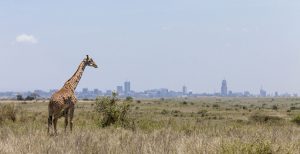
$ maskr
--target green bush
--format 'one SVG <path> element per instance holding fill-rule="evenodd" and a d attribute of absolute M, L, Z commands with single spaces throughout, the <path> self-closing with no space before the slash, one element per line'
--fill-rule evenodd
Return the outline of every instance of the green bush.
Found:
<path fill-rule="evenodd" d="M 278 110 L 278 106 L 277 105 L 273 105 L 272 108 L 274 110 Z"/>
<path fill-rule="evenodd" d="M 200 116 L 202 117 L 206 116 L 208 111 L 206 110 L 200 110 L 196 113 L 198 114 L 202 115 Z"/>
<path fill-rule="evenodd" d="M 283 121 L 285 120 L 280 117 L 275 116 L 271 116 L 262 114 L 255 114 L 251 116 L 250 115 L 250 120 L 254 122 L 263 123 L 267 123 L 271 122 L 274 123 Z"/>
<path fill-rule="evenodd" d="M 185 101 L 184 101 L 180 103 L 183 105 L 187 105 L 189 103 Z"/>
<path fill-rule="evenodd" d="M 110 97 L 111 96 L 99 98 L 96 99 L 96 111 L 102 115 L 102 117 L 100 121 L 101 127 L 106 127 L 112 125 L 120 126 L 126 128 L 126 127 L 130 127 L 131 121 L 128 116 L 128 114 L 130 111 L 130 105 L 128 101 L 127 101 L 120 103 L 115 94 L 114 94 Z"/>
<path fill-rule="evenodd" d="M 221 107 L 217 104 L 213 104 L 213 108 L 218 108 Z"/>
<path fill-rule="evenodd" d="M 300 125 L 300 115 L 297 116 L 292 119 L 292 123 L 293 122 L 297 124 Z"/>
<path fill-rule="evenodd" d="M 164 108 L 161 112 L 161 114 L 165 115 L 169 113 L 170 112 L 165 109 Z"/>
<path fill-rule="evenodd" d="M 177 110 L 173 110 L 172 109 L 171 114 L 176 117 L 178 116 L 182 116 L 182 115 L 181 111 Z"/>

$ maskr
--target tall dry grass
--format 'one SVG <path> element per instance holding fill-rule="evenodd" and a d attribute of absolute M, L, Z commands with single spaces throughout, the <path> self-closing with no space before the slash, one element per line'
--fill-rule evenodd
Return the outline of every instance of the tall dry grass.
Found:
<path fill-rule="evenodd" d="M 60 135 L 54 136 L 48 136 L 46 131 L 47 129 L 47 104 L 37 104 L 31 103 L 18 105 L 20 109 L 16 114 L 16 120 L 6 120 L 0 123 L 0 153 L 73 153 L 77 154 L 90 153 L 123 153 L 121 154 L 144 153 L 154 154 L 161 153 L 175 153 L 184 154 L 189 153 L 193 154 L 204 153 L 224 153 L 228 154 L 237 153 L 259 153 L 263 154 L 274 153 L 299 153 L 300 149 L 300 127 L 292 122 L 289 118 L 294 116 L 299 111 L 285 112 L 289 106 L 279 106 L 279 110 L 267 109 L 254 109 L 259 105 L 253 106 L 249 105 L 247 110 L 237 105 L 245 106 L 240 100 L 230 102 L 232 106 L 228 104 L 228 99 L 224 104 L 221 102 L 218 109 L 213 107 L 214 102 L 211 99 L 212 104 L 196 103 L 193 104 L 189 102 L 184 106 L 179 102 L 144 101 L 136 104 L 139 108 L 133 110 L 131 117 L 135 118 L 136 124 L 136 129 L 125 129 L 112 126 L 105 128 L 99 128 L 99 115 L 91 109 L 96 106 L 89 103 L 79 103 L 75 112 L 75 128 L 73 132 L 63 133 L 63 119 L 60 119 L 58 129 Z M 198 114 L 199 109 L 205 110 L 205 114 Z M 173 111 L 179 112 L 173 115 Z M 259 101 L 250 100 L 256 103 Z M 163 115 L 162 110 L 166 110 Z M 259 116 L 255 113 L 260 112 Z M 290 101 L 294 104 L 295 101 Z"/>
<path fill-rule="evenodd" d="M 146 133 L 142 131 L 133 131 L 113 128 L 99 129 L 76 129 L 73 133 L 61 134 L 57 136 L 47 136 L 45 130 L 30 126 L 24 126 L 23 130 L 12 129 L 9 127 L 2 127 L 0 133 L 0 153 L 122 153 L 126 154 L 139 153 L 188 153 L 260 153 L 298 153 L 300 150 L 300 131 L 298 127 L 291 126 L 281 127 L 268 127 L 264 126 L 250 127 L 233 127 L 221 129 L 217 128 L 213 129 L 206 128 L 202 130 L 195 131 L 188 134 L 184 132 L 178 132 L 167 128 L 154 131 L 150 133 Z"/>

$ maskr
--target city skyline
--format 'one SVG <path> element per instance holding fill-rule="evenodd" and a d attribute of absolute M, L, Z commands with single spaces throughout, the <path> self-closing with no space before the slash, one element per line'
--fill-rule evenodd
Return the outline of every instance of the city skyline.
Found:
<path fill-rule="evenodd" d="M 169 98 L 180 97 L 191 97 L 208 96 L 231 97 L 298 97 L 298 93 L 291 93 L 274 91 L 276 92 L 270 92 L 266 90 L 261 87 L 257 93 L 250 92 L 246 90 L 242 91 L 234 91 L 230 90 L 227 86 L 227 80 L 221 80 L 220 88 L 220 92 L 207 92 L 197 93 L 187 89 L 189 88 L 184 84 L 181 89 L 177 89 L 177 90 L 165 88 L 146 89 L 142 91 L 136 91 L 133 89 L 131 89 L 131 82 L 127 80 L 123 83 L 125 87 L 118 85 L 113 89 L 107 89 L 105 90 L 97 88 L 91 89 L 87 88 L 77 89 L 76 94 L 80 99 L 86 98 L 93 99 L 99 96 L 111 96 L 114 91 L 121 97 L 125 97 L 130 96 L 140 98 L 160 98 L 165 97 Z M 53 93 L 60 89 L 50 89 L 49 91 L 45 90 L 38 89 L 33 91 L 19 92 L 8 91 L 6 92 L 0 92 L 0 98 L 15 98 L 19 94 L 29 96 L 33 94 L 41 97 L 42 98 L 50 98 Z"/>

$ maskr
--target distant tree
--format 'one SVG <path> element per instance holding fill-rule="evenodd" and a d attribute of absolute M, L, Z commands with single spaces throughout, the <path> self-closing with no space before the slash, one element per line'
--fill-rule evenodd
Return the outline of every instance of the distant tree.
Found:
<path fill-rule="evenodd" d="M 32 96 L 28 96 L 24 99 L 26 100 L 30 100 L 29 101 L 36 99 Z"/>
<path fill-rule="evenodd" d="M 25 100 L 30 100 L 28 101 L 35 100 L 39 97 L 41 97 L 39 95 L 35 93 L 32 93 L 26 97 Z"/>
<path fill-rule="evenodd" d="M 16 97 L 18 101 L 19 100 L 20 102 L 20 100 L 24 100 L 22 95 L 18 94 Z"/>
<path fill-rule="evenodd" d="M 36 98 L 41 97 L 36 93 L 31 93 L 33 94 L 29 95 L 35 99 L 38 99 Z"/>
<path fill-rule="evenodd" d="M 133 97 L 129 96 L 128 97 L 127 96 L 125 100 L 129 102 L 132 102 L 133 101 Z"/>

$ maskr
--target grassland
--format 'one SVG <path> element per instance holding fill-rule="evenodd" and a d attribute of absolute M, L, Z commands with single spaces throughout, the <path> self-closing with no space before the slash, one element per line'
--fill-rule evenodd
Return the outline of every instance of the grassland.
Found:
<path fill-rule="evenodd" d="M 107 128 L 103 128 L 99 127 L 99 121 L 100 115 L 94 110 L 95 104 L 93 101 L 81 101 L 76 106 L 74 121 L 75 128 L 73 132 L 63 133 L 63 118 L 59 120 L 58 136 L 47 136 L 47 101 L 31 102 L 24 102 L 4 101 L 0 103 L 1 110 L 0 119 L 0 153 L 123 153 L 215 153 L 300 153 L 300 127 L 296 123 L 292 121 L 297 115 L 300 115 L 300 99 L 293 98 L 211 98 L 183 99 L 136 100 L 132 101 L 130 116 L 135 121 L 133 127 L 125 129 L 112 126 Z M 6 112 L 8 106 L 13 106 L 16 117 L 10 116 L 10 112 Z"/>

